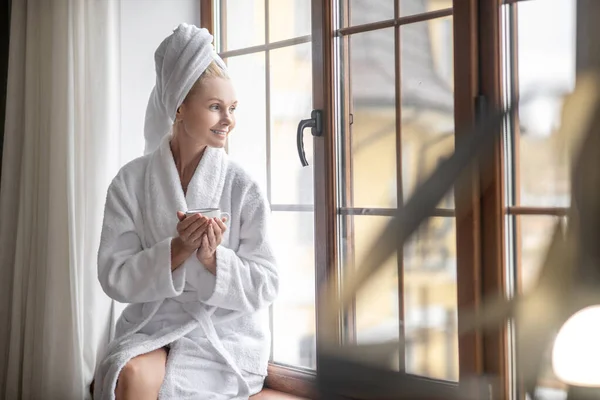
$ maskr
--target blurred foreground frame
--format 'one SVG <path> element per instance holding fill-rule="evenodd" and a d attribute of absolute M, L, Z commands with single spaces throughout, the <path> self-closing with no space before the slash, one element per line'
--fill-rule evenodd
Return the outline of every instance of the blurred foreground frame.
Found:
<path fill-rule="evenodd" d="M 485 301 L 459 324 L 459 336 L 473 331 L 498 330 L 510 320 L 515 323 L 517 356 L 516 363 L 520 383 L 531 399 L 535 399 L 535 389 L 546 350 L 551 346 L 554 335 L 573 313 L 589 305 L 600 304 L 600 76 L 595 72 L 580 75 L 575 91 L 565 98 L 562 116 L 562 124 L 557 134 L 560 141 L 569 148 L 577 149 L 572 159 L 571 192 L 572 203 L 568 213 L 568 224 L 557 222 L 536 286 L 526 294 L 518 294 L 511 298 L 493 298 Z M 402 340 L 366 345 L 341 345 L 332 331 L 319 341 L 319 366 L 316 382 L 318 392 L 323 399 L 345 398 L 364 399 L 441 399 L 478 400 L 490 398 L 490 386 L 496 378 L 492 376 L 461 376 L 460 383 L 437 384 L 433 387 L 429 379 L 392 370 L 393 357 L 404 344 Z M 457 144 L 455 153 L 443 162 L 417 190 L 379 235 L 361 265 L 338 286 L 334 283 L 329 285 L 325 294 L 328 298 L 326 316 L 335 319 L 339 310 L 346 308 L 358 291 L 411 236 L 416 230 L 433 212 L 435 207 L 475 161 L 485 158 L 499 136 L 504 119 L 518 107 L 516 102 L 503 111 L 491 111 L 465 135 L 456 135 L 463 138 Z"/>
<path fill-rule="evenodd" d="M 579 66 L 576 85 L 573 93 L 565 97 L 560 127 L 557 133 L 558 141 L 571 151 L 571 205 L 568 212 L 568 224 L 558 221 L 536 284 L 527 294 L 518 294 L 511 298 L 492 298 L 485 300 L 459 324 L 458 334 L 463 335 L 470 332 L 502 329 L 511 320 L 515 326 L 517 384 L 533 399 L 541 370 L 546 364 L 545 353 L 552 344 L 555 334 L 570 316 L 582 308 L 600 303 L 600 46 L 589 43 L 579 44 L 583 36 L 591 43 L 600 33 L 600 0 L 578 0 L 578 60 L 583 55 L 589 63 L 585 67 Z M 319 398 L 325 399 L 434 400 L 440 399 L 479 400 L 492 398 L 491 387 L 499 377 L 481 375 L 461 376 L 459 383 L 432 383 L 430 379 L 392 370 L 392 358 L 398 349 L 405 344 L 403 340 L 367 345 L 340 344 L 334 331 L 327 332 L 318 342 L 319 364 L 315 385 Z M 458 183 L 475 163 L 485 160 L 500 136 L 505 118 L 518 108 L 518 103 L 514 102 L 504 110 L 489 110 L 469 131 L 455 136 L 462 138 L 456 145 L 454 154 L 443 162 L 417 190 L 379 235 L 361 265 L 341 283 L 331 282 L 325 292 L 327 303 L 326 318 L 336 319 L 339 311 L 345 309 L 359 290 L 397 249 L 404 245 L 421 223 L 427 219 L 445 194 Z M 570 388 L 568 399 L 600 399 L 599 389 Z M 465 195 L 456 188 L 456 196 Z"/>

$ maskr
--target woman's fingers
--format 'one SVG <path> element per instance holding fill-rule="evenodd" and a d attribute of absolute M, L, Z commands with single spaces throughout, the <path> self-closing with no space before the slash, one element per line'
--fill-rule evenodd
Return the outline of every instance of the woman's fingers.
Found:
<path fill-rule="evenodd" d="M 208 219 L 200 214 L 194 214 L 190 216 L 188 216 L 178 223 L 178 227 L 183 231 L 187 230 L 188 229 L 194 225 L 206 220 Z"/>
<path fill-rule="evenodd" d="M 209 246 L 209 241 L 208 236 L 207 234 L 203 234 L 201 240 L 201 246 L 200 248 L 203 253 L 210 251 Z"/>
<path fill-rule="evenodd" d="M 225 224 L 222 219 L 218 218 L 215 219 L 215 220 L 217 224 L 221 231 L 221 233 L 224 233 L 227 229 L 227 228 Z"/>
<path fill-rule="evenodd" d="M 223 232 L 216 219 L 212 222 L 213 229 L 215 233 L 215 247 L 219 245 L 221 242 L 222 238 L 222 234 Z"/>
<path fill-rule="evenodd" d="M 213 251 L 222 242 L 223 233 L 228 229 L 222 219 L 218 218 L 210 219 L 200 214 L 196 214 L 186 217 L 178 223 L 177 228 L 178 233 L 181 238 L 186 244 L 186 246 L 195 247 L 202 247 L 206 246 L 205 250 L 209 251 Z"/>
<path fill-rule="evenodd" d="M 182 233 L 188 237 L 189 237 L 193 234 L 198 230 L 205 230 L 208 222 L 207 218 L 203 217 L 199 217 L 198 219 L 184 229 Z"/>
<path fill-rule="evenodd" d="M 192 225 L 188 228 L 189 231 L 193 233 L 199 231 L 202 233 L 206 232 L 206 230 L 210 221 L 210 220 L 203 216 L 199 222 Z"/>
<path fill-rule="evenodd" d="M 204 235 L 205 232 L 206 231 L 200 228 L 199 228 L 194 231 L 194 232 L 190 234 L 189 238 L 189 242 L 190 242 L 195 245 L 199 246 L 201 242 L 200 240 L 203 235 Z"/>
<path fill-rule="evenodd" d="M 209 219 L 199 214 L 196 214 L 188 217 L 178 224 L 178 233 L 181 239 L 182 239 L 186 246 L 196 248 L 200 246 L 201 242 L 201 237 L 206 231 L 208 225 Z M 185 226 L 185 229 L 181 228 Z"/>
<path fill-rule="evenodd" d="M 213 223 L 210 223 L 207 233 L 209 244 L 211 249 L 214 249 L 217 245 L 216 241 L 216 237 Z"/>

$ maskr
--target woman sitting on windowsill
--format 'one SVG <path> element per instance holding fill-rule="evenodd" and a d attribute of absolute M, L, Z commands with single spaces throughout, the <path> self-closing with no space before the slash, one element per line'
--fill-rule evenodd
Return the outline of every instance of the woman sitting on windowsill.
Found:
<path fill-rule="evenodd" d="M 145 125 L 146 155 L 131 162 L 121 169 L 109 187 L 98 259 L 99 279 L 105 292 L 116 301 L 130 303 L 117 322 L 115 338 L 110 344 L 96 372 L 94 399 L 245 399 L 261 390 L 266 374 L 270 345 L 268 310 L 278 291 L 278 274 L 267 234 L 268 206 L 256 183 L 238 166 L 228 159 L 223 147 L 235 124 L 236 97 L 224 64 L 212 47 L 212 36 L 204 29 L 182 24 L 160 44 L 155 54 L 157 80 L 148 105 Z M 190 208 L 199 209 L 213 208 L 230 213 L 229 219 L 186 213 Z"/>

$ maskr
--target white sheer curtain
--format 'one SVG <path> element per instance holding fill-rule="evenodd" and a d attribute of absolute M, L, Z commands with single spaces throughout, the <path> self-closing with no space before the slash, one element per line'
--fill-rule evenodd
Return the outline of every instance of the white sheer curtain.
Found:
<path fill-rule="evenodd" d="M 95 366 L 97 350 L 107 341 L 111 324 L 112 303 L 102 292 L 97 281 L 96 259 L 106 188 L 119 167 L 120 105 L 119 22 L 120 0 L 13 0 L 4 148 L 0 194 L 0 399 L 85 399 Z"/>

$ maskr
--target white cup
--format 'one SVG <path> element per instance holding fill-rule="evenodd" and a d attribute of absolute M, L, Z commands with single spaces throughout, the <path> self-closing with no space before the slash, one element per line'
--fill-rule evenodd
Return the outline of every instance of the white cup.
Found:
<path fill-rule="evenodd" d="M 208 218 L 221 218 L 226 217 L 226 221 L 229 221 L 231 217 L 229 213 L 225 212 L 220 212 L 222 211 L 218 208 L 206 208 L 202 209 L 193 209 L 186 211 L 186 216 L 190 216 L 198 213 Z"/>

